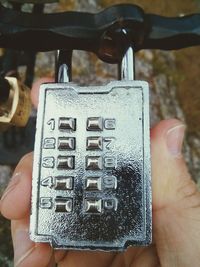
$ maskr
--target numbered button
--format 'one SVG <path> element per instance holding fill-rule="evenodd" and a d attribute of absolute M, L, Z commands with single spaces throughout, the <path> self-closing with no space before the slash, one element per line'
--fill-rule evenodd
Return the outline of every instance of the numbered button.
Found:
<path fill-rule="evenodd" d="M 71 198 L 56 198 L 55 201 L 56 208 L 55 209 L 56 212 L 72 212 L 73 204 L 73 202 Z"/>
<path fill-rule="evenodd" d="M 62 130 L 71 130 L 75 131 L 76 129 L 76 119 L 69 117 L 61 117 L 63 118 L 59 118 L 59 129 Z"/>
<path fill-rule="evenodd" d="M 102 170 L 102 157 L 94 156 L 87 156 L 86 159 L 86 170 Z"/>
<path fill-rule="evenodd" d="M 103 129 L 103 118 L 101 117 L 91 117 L 87 119 L 87 130 L 90 131 L 102 131 Z"/>
<path fill-rule="evenodd" d="M 55 177 L 55 189 L 58 190 L 72 190 L 73 188 L 73 182 L 74 178 L 73 177 L 57 176 L 59 177 Z"/>
<path fill-rule="evenodd" d="M 101 189 L 101 178 L 99 177 L 87 177 L 85 181 L 85 189 L 88 191 L 100 191 Z"/>
<path fill-rule="evenodd" d="M 103 146 L 103 144 L 102 137 L 88 137 L 87 140 L 86 145 L 86 149 L 89 150 L 102 150 Z"/>
<path fill-rule="evenodd" d="M 59 156 L 57 160 L 57 168 L 59 169 L 63 169 L 67 170 L 74 169 L 74 158 L 76 157 L 72 156 Z"/>
<path fill-rule="evenodd" d="M 84 204 L 84 208 L 87 213 L 101 213 L 102 209 L 102 202 L 101 200 L 91 199 L 85 199 Z"/>
<path fill-rule="evenodd" d="M 69 137 L 61 137 L 59 138 L 58 139 L 58 149 L 61 150 L 75 150 L 75 138 Z"/>

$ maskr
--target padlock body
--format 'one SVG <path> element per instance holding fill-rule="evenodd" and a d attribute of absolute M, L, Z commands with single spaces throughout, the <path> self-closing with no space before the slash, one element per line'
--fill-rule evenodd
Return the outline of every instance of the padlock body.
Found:
<path fill-rule="evenodd" d="M 151 205 L 151 178 L 150 155 L 149 120 L 149 94 L 148 83 L 141 81 L 116 81 L 103 86 L 80 87 L 72 83 L 58 84 L 45 84 L 41 86 L 38 112 L 33 171 L 32 198 L 32 210 L 30 228 L 31 239 L 36 242 L 49 242 L 54 248 L 65 249 L 81 249 L 116 251 L 121 251 L 132 245 L 147 245 L 151 243 L 152 224 Z"/>

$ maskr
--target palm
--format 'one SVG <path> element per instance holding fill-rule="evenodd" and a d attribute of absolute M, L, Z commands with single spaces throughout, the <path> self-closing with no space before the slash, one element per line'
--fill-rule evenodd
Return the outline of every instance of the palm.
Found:
<path fill-rule="evenodd" d="M 157 255 L 156 249 L 154 245 L 148 247 L 138 248 L 130 248 L 126 251 L 117 253 L 111 252 L 85 252 L 71 251 L 64 253 L 60 254 L 60 257 L 58 267 L 65 267 L 67 266 L 74 267 L 80 266 L 79 267 L 123 267 L 127 266 L 132 267 L 147 267 L 145 266 L 151 267 L 155 267 L 159 266 L 159 261 Z"/>

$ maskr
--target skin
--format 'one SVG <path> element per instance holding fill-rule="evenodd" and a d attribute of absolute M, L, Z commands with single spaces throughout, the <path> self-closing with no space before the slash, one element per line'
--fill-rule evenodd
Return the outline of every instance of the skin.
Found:
<path fill-rule="evenodd" d="M 146 247 L 130 248 L 123 253 L 94 252 L 66 251 L 58 251 L 54 252 L 48 244 L 36 244 L 29 239 L 29 219 L 30 209 L 31 187 L 32 164 L 33 158 L 32 153 L 28 154 L 20 161 L 8 186 L 0 202 L 0 210 L 3 216 L 11 220 L 12 236 L 14 251 L 14 255 L 15 267 L 52 267 L 57 263 L 59 267 L 123 267 L 127 266 L 134 267 L 186 267 L 191 266 L 198 267 L 200 260 L 200 194 L 188 171 L 181 153 L 181 149 L 184 135 L 185 126 L 179 121 L 175 119 L 163 120 L 151 129 L 152 180 L 153 196 L 153 245 Z M 35 84 L 32 91 L 32 102 L 37 107 L 39 86 L 40 82 L 49 82 L 51 79 L 44 79 Z"/>

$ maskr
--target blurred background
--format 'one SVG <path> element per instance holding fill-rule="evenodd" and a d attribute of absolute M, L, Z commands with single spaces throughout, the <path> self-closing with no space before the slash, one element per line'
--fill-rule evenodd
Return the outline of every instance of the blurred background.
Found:
<path fill-rule="evenodd" d="M 178 118 L 184 122 L 187 126 L 187 132 L 184 145 L 184 153 L 190 172 L 200 188 L 200 47 L 194 47 L 170 52 L 155 50 L 147 50 L 137 53 L 136 58 L 136 79 L 148 81 L 150 85 L 150 94 L 151 104 L 150 108 L 151 116 L 151 126 L 163 119 L 170 118 Z M 130 3 L 140 5 L 146 12 L 169 16 L 178 16 L 200 12 L 200 0 L 174 0 L 173 2 L 169 0 L 134 0 L 130 1 L 104 0 L 62 0 L 58 3 L 48 4 L 44 7 L 46 12 L 61 12 L 65 10 L 74 10 L 92 12 L 97 12 L 111 5 L 121 3 Z M 73 55 L 73 81 L 82 84 L 102 84 L 117 78 L 117 66 L 106 64 L 97 59 L 96 56 L 90 53 L 75 51 Z M 13 253 L 10 235 L 10 223 L 0 215 L 0 267 L 7 267 L 12 266 Z M 44 76 L 54 76 L 54 52 L 37 53 L 35 72 L 35 80 Z M 0 167 L 0 197 L 12 175 L 15 164 L 9 165 L 2 164 Z M 32 4 L 25 4 L 23 9 L 28 12 L 32 9 Z M 24 76 L 24 68 L 20 67 L 19 71 L 22 80 Z M 8 1 L 0 1 L 6 5 Z"/>

